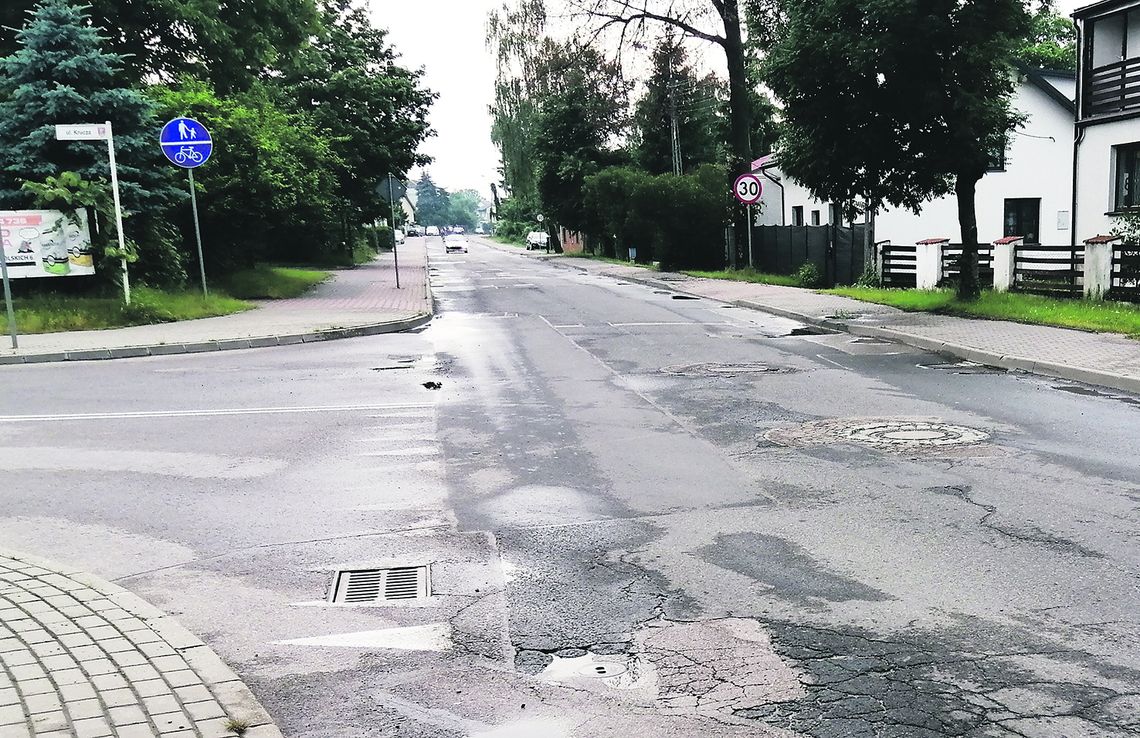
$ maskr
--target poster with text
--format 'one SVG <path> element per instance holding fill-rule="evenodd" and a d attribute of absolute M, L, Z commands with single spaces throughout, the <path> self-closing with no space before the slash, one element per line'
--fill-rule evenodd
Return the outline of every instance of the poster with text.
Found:
<path fill-rule="evenodd" d="M 85 211 L 80 210 L 70 215 L 57 211 L 35 211 L 0 211 L 0 235 L 10 278 L 89 276 L 95 274 L 95 269 L 89 228 Z"/>

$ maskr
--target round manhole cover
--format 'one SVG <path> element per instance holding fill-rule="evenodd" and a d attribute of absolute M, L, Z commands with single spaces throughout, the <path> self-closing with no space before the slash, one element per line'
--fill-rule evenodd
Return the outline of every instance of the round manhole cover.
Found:
<path fill-rule="evenodd" d="M 853 443 L 880 449 L 906 451 L 919 449 L 936 450 L 948 450 L 955 447 L 972 447 L 990 441 L 990 434 L 984 431 L 934 420 L 912 419 L 840 419 L 808 423 L 794 428 L 774 429 L 765 434 L 766 439 L 787 446 L 805 446 L 838 443 Z"/>
<path fill-rule="evenodd" d="M 979 430 L 955 425 L 933 422 L 909 421 L 885 421 L 856 425 L 848 428 L 844 434 L 850 440 L 871 445 L 932 446 L 942 446 L 980 443 L 989 439 L 989 434 Z"/>
<path fill-rule="evenodd" d="M 759 362 L 720 363 L 716 362 L 701 363 L 669 366 L 662 369 L 664 373 L 680 376 L 699 377 L 728 377 L 746 374 L 773 374 L 792 373 L 795 369 Z"/>
<path fill-rule="evenodd" d="M 585 676 L 596 678 L 604 678 L 617 676 L 626 673 L 628 670 L 627 666 L 621 663 L 611 662 L 594 662 L 582 667 L 579 673 Z"/>

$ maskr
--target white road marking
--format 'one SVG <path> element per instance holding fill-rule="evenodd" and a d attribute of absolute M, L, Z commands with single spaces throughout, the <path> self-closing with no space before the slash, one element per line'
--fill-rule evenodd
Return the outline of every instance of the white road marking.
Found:
<path fill-rule="evenodd" d="M 287 640 L 275 641 L 275 645 L 296 645 L 343 648 L 393 649 L 401 650 L 444 651 L 451 649 L 451 626 L 447 623 L 435 623 L 430 625 L 402 627 Z"/>
<path fill-rule="evenodd" d="M 176 410 L 65 414 L 24 415 L 0 416 L 0 423 L 101 420 L 138 419 L 226 416 L 354 412 L 403 409 L 434 409 L 434 404 L 364 404 L 358 405 L 281 407 L 237 408 L 202 410 Z"/>
<path fill-rule="evenodd" d="M 817 355 L 817 359 L 818 358 L 824 361 L 837 367 L 846 370 L 850 368 L 837 362 L 827 358 L 822 355 Z"/>

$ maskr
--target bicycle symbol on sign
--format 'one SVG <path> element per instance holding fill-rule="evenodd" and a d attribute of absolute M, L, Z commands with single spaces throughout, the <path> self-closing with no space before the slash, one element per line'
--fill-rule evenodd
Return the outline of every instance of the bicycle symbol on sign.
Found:
<path fill-rule="evenodd" d="M 186 164 L 188 161 L 197 164 L 203 163 L 204 156 L 193 147 L 187 146 L 179 149 L 174 155 L 175 161 L 179 164 Z"/>

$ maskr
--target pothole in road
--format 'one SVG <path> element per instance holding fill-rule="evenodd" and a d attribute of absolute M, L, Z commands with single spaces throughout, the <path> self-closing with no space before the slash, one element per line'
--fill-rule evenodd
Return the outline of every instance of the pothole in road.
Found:
<path fill-rule="evenodd" d="M 960 361 L 958 362 L 949 362 L 921 363 L 917 365 L 919 368 L 943 371 L 963 375 L 975 375 L 1004 374 L 1008 373 L 1006 369 L 976 363 L 967 361 Z"/>
<path fill-rule="evenodd" d="M 840 419 L 812 422 L 793 428 L 770 430 L 765 435 L 766 439 L 785 446 L 805 446 L 838 443 L 852 443 L 873 448 L 889 450 L 937 449 L 952 447 L 975 447 L 990 440 L 990 434 L 984 431 L 934 420 L 887 419 Z"/>
<path fill-rule="evenodd" d="M 699 363 L 667 366 L 662 369 L 663 373 L 679 376 L 696 377 L 733 377 L 741 375 L 762 374 L 788 374 L 796 372 L 794 368 L 769 364 L 761 362 L 738 362 L 734 363 L 714 362 Z"/>

